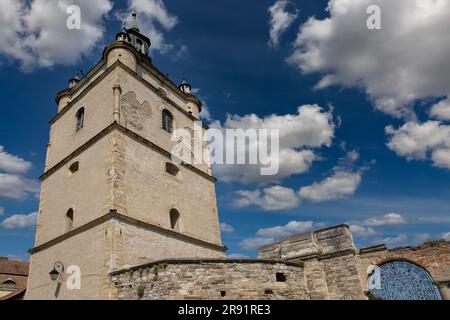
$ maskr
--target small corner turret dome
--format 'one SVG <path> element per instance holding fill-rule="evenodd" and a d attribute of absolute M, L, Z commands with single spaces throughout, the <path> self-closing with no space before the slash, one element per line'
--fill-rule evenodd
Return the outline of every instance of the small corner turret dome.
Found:
<path fill-rule="evenodd" d="M 191 86 L 187 81 L 185 77 L 184 76 L 182 82 L 179 87 L 179 88 L 183 93 L 187 94 L 191 94 L 192 88 Z"/>
<path fill-rule="evenodd" d="M 69 82 L 69 87 L 70 89 L 74 87 L 80 82 L 80 78 L 79 75 L 76 75 L 76 76 L 70 79 Z"/>

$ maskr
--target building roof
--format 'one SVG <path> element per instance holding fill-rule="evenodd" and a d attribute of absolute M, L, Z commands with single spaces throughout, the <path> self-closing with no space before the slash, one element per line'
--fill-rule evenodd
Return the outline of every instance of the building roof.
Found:
<path fill-rule="evenodd" d="M 28 274 L 29 264 L 30 263 L 21 261 L 11 260 L 5 257 L 0 257 L 0 274 L 17 275 L 27 276 Z"/>

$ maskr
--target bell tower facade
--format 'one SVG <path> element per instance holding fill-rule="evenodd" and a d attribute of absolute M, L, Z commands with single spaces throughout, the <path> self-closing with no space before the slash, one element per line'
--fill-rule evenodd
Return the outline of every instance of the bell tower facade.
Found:
<path fill-rule="evenodd" d="M 209 163 L 191 164 L 172 160 L 171 152 L 178 142 L 173 138 L 175 129 L 185 129 L 192 132 L 201 112 L 201 102 L 187 89 L 190 85 L 184 82 L 178 87 L 152 64 L 148 51 L 151 44 L 149 39 L 140 33 L 134 13 L 132 27 L 117 34 L 115 42 L 105 48 L 100 62 L 81 80 L 77 77 L 70 80 L 69 88 L 58 93 L 56 99 L 58 112 L 50 122 L 50 135 L 44 173 L 41 177 L 41 191 L 35 247 L 31 249 L 30 272 L 25 299 L 114 299 L 116 292 L 108 274 L 112 271 L 134 265 L 165 259 L 225 258 L 225 249 L 221 243 L 220 229 L 216 202 L 215 181 Z"/>

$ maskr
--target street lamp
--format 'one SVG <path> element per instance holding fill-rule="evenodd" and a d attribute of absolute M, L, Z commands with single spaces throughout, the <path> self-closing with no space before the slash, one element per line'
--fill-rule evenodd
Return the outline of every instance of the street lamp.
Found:
<path fill-rule="evenodd" d="M 64 267 L 63 263 L 59 261 L 54 264 L 54 269 L 49 272 L 50 278 L 53 281 L 55 281 L 59 279 L 62 275 L 64 271 Z"/>

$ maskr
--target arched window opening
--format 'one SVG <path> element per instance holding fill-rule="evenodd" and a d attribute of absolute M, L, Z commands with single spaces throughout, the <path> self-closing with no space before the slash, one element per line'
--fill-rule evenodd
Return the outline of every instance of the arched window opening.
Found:
<path fill-rule="evenodd" d="M 438 287 L 434 284 L 430 274 L 424 269 L 412 263 L 404 261 L 392 261 L 381 265 L 371 274 L 368 280 L 368 287 L 370 292 L 370 296 L 374 299 L 385 300 L 442 300 Z"/>
<path fill-rule="evenodd" d="M 67 232 L 73 229 L 74 217 L 74 211 L 72 208 L 68 210 L 66 214 L 65 229 L 66 233 Z"/>
<path fill-rule="evenodd" d="M 171 163 L 167 162 L 166 165 L 166 172 L 175 177 L 177 176 L 180 170 L 178 167 Z"/>
<path fill-rule="evenodd" d="M 71 165 L 69 168 L 70 173 L 73 174 L 77 172 L 78 170 L 79 172 L 79 162 L 77 162 L 79 161 L 75 162 L 72 164 Z"/>
<path fill-rule="evenodd" d="M 137 39 L 136 42 L 136 49 L 140 52 L 144 51 L 143 50 L 143 42 L 139 39 Z"/>
<path fill-rule="evenodd" d="M 171 133 L 173 132 L 173 117 L 171 113 L 167 110 L 163 110 L 162 115 L 162 127 L 166 132 Z"/>
<path fill-rule="evenodd" d="M 180 216 L 179 212 L 176 209 L 172 209 L 170 212 L 170 219 L 171 229 L 176 231 L 180 231 Z"/>
<path fill-rule="evenodd" d="M 82 108 L 78 110 L 76 114 L 76 131 L 78 131 L 82 128 L 84 127 L 85 110 L 86 109 Z"/>

